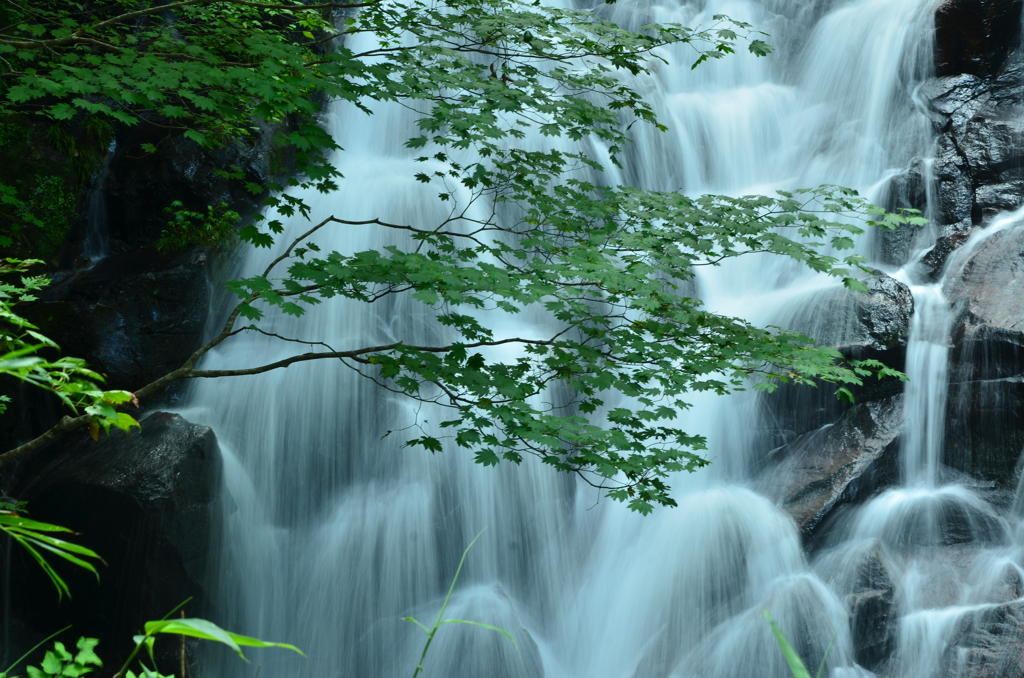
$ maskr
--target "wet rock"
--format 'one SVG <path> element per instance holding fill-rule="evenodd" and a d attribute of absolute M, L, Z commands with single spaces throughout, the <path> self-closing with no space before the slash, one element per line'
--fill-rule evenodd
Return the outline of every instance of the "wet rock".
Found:
<path fill-rule="evenodd" d="M 947 278 L 943 291 L 956 313 L 951 335 L 956 348 L 954 359 L 958 363 L 974 363 L 970 377 L 974 379 L 1001 378 L 1019 373 L 1015 359 L 1008 364 L 1006 359 L 1014 357 L 1024 342 L 1024 229 L 1004 228 L 976 245 L 960 268 Z"/>
<path fill-rule="evenodd" d="M 884 549 L 876 543 L 857 566 L 853 587 L 845 599 L 850 608 L 852 637 L 855 659 L 858 664 L 872 670 L 889 658 L 895 648 L 898 616 L 894 614 L 895 585 L 893 575 L 894 567 Z"/>
<path fill-rule="evenodd" d="M 40 301 L 26 307 L 25 315 L 61 346 L 63 354 L 89 358 L 91 368 L 106 374 L 110 388 L 136 389 L 180 366 L 198 347 L 207 317 L 210 289 L 209 276 L 210 258 L 207 250 L 196 250 L 180 256 L 165 256 L 149 250 L 110 256 L 88 271 L 69 273 L 55 278 L 56 284 L 39 294 Z"/>
<path fill-rule="evenodd" d="M 910 208 L 924 211 L 927 206 L 928 197 L 927 174 L 924 164 L 920 159 L 915 159 L 907 169 L 891 178 L 881 202 L 889 212 L 904 208 Z M 881 261 L 898 267 L 905 263 L 914 249 L 914 243 L 922 228 L 905 224 L 898 229 L 881 231 L 879 257 Z"/>
<path fill-rule="evenodd" d="M 953 138 L 948 134 L 943 134 L 938 141 L 938 151 L 934 166 L 934 172 L 938 194 L 937 218 L 940 224 L 951 224 L 972 218 L 973 206 L 973 180 L 966 160 L 962 155 Z"/>
<path fill-rule="evenodd" d="M 966 243 L 972 233 L 970 221 L 966 220 L 955 226 L 959 227 L 947 235 L 940 236 L 933 247 L 922 258 L 920 264 L 924 267 L 926 276 L 930 281 L 935 282 L 939 280 L 950 255 Z"/>
<path fill-rule="evenodd" d="M 1016 210 L 1024 203 L 1024 179 L 1007 182 L 985 185 L 978 188 L 975 194 L 975 203 L 980 210 L 983 219 L 989 219 L 1000 212 Z"/>
<path fill-rule="evenodd" d="M 1017 49 L 1007 61 L 1002 70 L 989 87 L 989 91 L 992 103 L 998 106 L 1018 106 L 1024 103 L 1024 54 Z"/>
<path fill-rule="evenodd" d="M 946 678 L 1009 678 L 1024 675 L 1024 603 L 1014 602 L 973 612 L 967 612 L 957 623 L 941 657 L 941 677 Z"/>
<path fill-rule="evenodd" d="M 1002 489 L 1011 490 L 1016 486 L 1024 440 L 1024 377 L 1019 376 L 1000 379 L 961 382 L 952 384 L 947 409 L 950 414 L 946 422 L 943 462 L 952 468 L 993 482 Z"/>
<path fill-rule="evenodd" d="M 770 468 L 765 471 L 757 483 L 758 489 L 780 504 L 794 519 L 804 534 L 809 535 L 828 513 L 840 504 L 855 502 L 896 481 L 897 472 L 898 437 L 903 420 L 903 395 L 899 395 L 880 400 L 858 404 L 851 408 L 835 423 L 804 435 L 773 453 Z"/>
<path fill-rule="evenodd" d="M 951 373 L 944 455 L 944 462 L 954 468 L 995 482 L 1003 489 L 1012 488 L 1024 442 L 1024 231 L 1010 226 L 993 234 L 973 248 L 947 279 L 943 290 L 953 307 Z"/>
<path fill-rule="evenodd" d="M 940 131 L 947 132 L 951 131 L 962 132 L 969 120 L 975 116 L 987 91 L 984 81 L 976 76 L 967 74 L 959 74 L 950 76 L 933 78 L 923 83 L 920 93 L 923 98 L 928 101 L 932 119 L 939 127 Z"/>
<path fill-rule="evenodd" d="M 205 148 L 179 134 L 167 137 L 164 128 L 143 124 L 122 132 L 118 140 L 118 151 L 111 163 L 105 189 L 111 236 L 125 248 L 143 247 L 159 238 L 169 218 L 162 210 L 178 200 L 188 209 L 205 213 L 207 206 L 216 206 L 223 202 L 244 217 L 258 210 L 263 196 L 246 191 L 246 182 L 265 186 L 268 178 L 288 165 L 287 159 L 278 157 L 284 150 L 269 144 L 269 134 L 255 134 L 243 144 L 235 144 L 220 148 Z M 242 179 L 229 179 L 217 173 L 234 166 L 242 171 Z M 156 152 L 147 154 L 140 147 L 145 143 L 156 145 Z"/>
<path fill-rule="evenodd" d="M 1024 145 L 1024 121 L 1016 115 L 1007 114 L 1006 118 L 998 117 L 994 114 L 983 116 L 976 116 L 967 123 L 963 134 L 957 141 L 957 146 L 968 167 L 976 185 L 980 185 L 1018 180 L 1022 178 L 1021 150 Z"/>
<path fill-rule="evenodd" d="M 876 270 L 874 275 L 864 281 L 870 291 L 856 295 L 856 309 L 859 332 L 845 341 L 839 348 L 845 352 L 855 349 L 872 349 L 878 351 L 883 351 L 906 346 L 914 304 L 913 297 L 908 286 Z"/>
<path fill-rule="evenodd" d="M 795 315 L 779 320 L 780 324 L 804 333 L 822 344 L 837 347 L 848 359 L 875 359 L 894 369 L 902 370 L 905 364 L 907 339 L 914 306 L 913 297 L 907 286 L 877 270 L 874 275 L 863 281 L 870 290 L 866 293 L 852 293 L 845 289 L 836 289 L 818 296 L 801 305 Z M 837 398 L 835 385 L 823 383 L 816 388 L 800 386 L 784 386 L 763 400 L 762 420 L 764 424 L 760 431 L 761 450 L 771 450 L 792 442 L 799 436 L 836 421 L 850 406 Z M 903 382 L 891 377 L 880 379 L 868 377 L 861 386 L 850 386 L 856 402 L 861 403 L 890 398 L 903 393 Z"/>
<path fill-rule="evenodd" d="M 1012 564 L 1006 563 L 997 579 L 992 582 L 986 598 L 987 602 L 1002 603 L 1011 602 L 1024 595 L 1024 579 L 1019 568 Z"/>
<path fill-rule="evenodd" d="M 1022 2 L 1018 0 L 947 0 L 937 10 L 935 16 L 935 62 L 937 75 L 954 75 L 964 73 L 985 77 L 994 76 L 1007 57 L 1019 45 Z"/>
<path fill-rule="evenodd" d="M 187 610 L 198 614 L 203 603 L 203 586 L 210 544 L 216 524 L 223 461 L 212 429 L 190 423 L 178 415 L 158 412 L 143 419 L 141 428 L 127 434 L 117 431 L 94 442 L 85 434 L 72 434 L 38 451 L 16 469 L 16 481 L 7 492 L 21 500 L 27 500 L 31 517 L 71 528 L 83 534 L 76 541 L 97 551 L 108 565 L 100 568 L 100 583 L 90 574 L 76 568 L 59 568 L 74 597 L 59 604 L 51 584 L 25 553 L 15 552 L 12 575 L 19 584 L 12 600 L 14 613 L 44 635 L 66 624 L 74 624 L 76 634 L 102 638 L 109 651 L 126 652 L 131 638 L 147 619 L 159 619 L 189 596 L 196 597 Z"/>

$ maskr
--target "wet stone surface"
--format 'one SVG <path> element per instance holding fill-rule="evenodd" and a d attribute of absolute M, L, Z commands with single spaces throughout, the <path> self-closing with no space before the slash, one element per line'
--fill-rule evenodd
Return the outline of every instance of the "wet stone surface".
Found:
<path fill-rule="evenodd" d="M 792 517 L 806 536 L 838 505 L 865 498 L 880 488 L 896 482 L 897 439 L 903 422 L 903 395 L 854 406 L 835 423 L 804 435 L 773 453 L 771 465 L 758 480 L 759 489 L 778 502 Z"/>

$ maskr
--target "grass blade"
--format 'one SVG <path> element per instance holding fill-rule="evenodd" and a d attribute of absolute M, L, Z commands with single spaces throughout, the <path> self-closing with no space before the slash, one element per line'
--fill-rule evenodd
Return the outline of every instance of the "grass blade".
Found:
<path fill-rule="evenodd" d="M 810 675 L 801 658 L 792 646 L 767 609 L 762 612 L 770 625 L 776 640 L 789 666 L 794 678 L 810 678 Z"/>

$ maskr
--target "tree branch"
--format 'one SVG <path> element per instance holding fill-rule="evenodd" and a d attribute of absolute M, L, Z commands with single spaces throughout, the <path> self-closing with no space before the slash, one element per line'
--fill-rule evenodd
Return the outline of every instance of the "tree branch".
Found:
<path fill-rule="evenodd" d="M 190 6 L 223 2 L 262 9 L 298 10 L 337 9 L 355 9 L 369 7 L 378 4 L 380 0 L 371 0 L 367 2 L 349 3 L 337 3 L 333 2 L 295 5 L 266 3 L 247 0 L 181 0 L 177 2 L 153 6 L 119 15 L 92 25 L 81 27 L 65 37 L 46 40 L 16 40 L 0 38 L 0 44 L 25 49 L 43 49 L 64 46 L 81 42 L 94 42 L 94 40 L 86 38 L 86 34 L 129 20 Z"/>
<path fill-rule="evenodd" d="M 88 415 L 81 415 L 76 417 L 65 416 L 54 426 L 36 438 L 20 446 L 0 454 L 0 467 L 13 460 L 38 449 L 61 435 L 65 434 L 86 426 L 92 421 L 92 417 Z"/>

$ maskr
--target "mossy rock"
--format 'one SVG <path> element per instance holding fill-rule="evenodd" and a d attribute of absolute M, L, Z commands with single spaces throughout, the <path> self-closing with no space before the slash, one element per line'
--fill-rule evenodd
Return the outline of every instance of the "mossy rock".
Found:
<path fill-rule="evenodd" d="M 6 256 L 41 259 L 52 262 L 65 241 L 72 226 L 79 216 L 82 196 L 100 165 L 112 134 L 110 124 L 86 120 L 68 123 L 32 119 L 27 116 L 0 116 L 0 248 Z"/>

